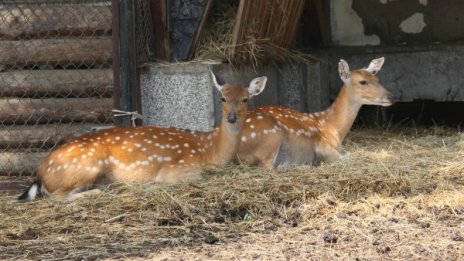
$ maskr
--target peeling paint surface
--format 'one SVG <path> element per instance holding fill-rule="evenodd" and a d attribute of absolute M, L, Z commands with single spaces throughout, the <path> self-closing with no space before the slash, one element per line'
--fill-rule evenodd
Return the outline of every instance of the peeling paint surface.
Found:
<path fill-rule="evenodd" d="M 426 25 L 424 21 L 424 14 L 420 13 L 415 13 L 413 15 L 401 22 L 399 26 L 403 32 L 413 34 L 421 33 Z"/>
<path fill-rule="evenodd" d="M 425 6 L 427 6 L 428 2 L 427 4 L 427 0 L 419 0 L 419 3 Z"/>
<path fill-rule="evenodd" d="M 464 42 L 464 21 L 462 11 L 464 8 L 464 1 L 450 0 L 352 0 L 348 1 L 342 0 L 331 0 L 331 17 L 333 41 L 335 45 L 358 45 L 360 46 L 372 44 L 372 39 L 379 39 L 381 45 L 437 43 L 447 43 Z"/>
<path fill-rule="evenodd" d="M 366 35 L 364 32 L 364 26 L 363 21 L 359 15 L 352 9 L 353 0 L 332 0 L 332 10 L 331 14 L 332 26 L 332 36 L 334 43 L 342 45 L 352 46 L 361 45 L 380 45 L 380 38 L 376 35 Z"/>

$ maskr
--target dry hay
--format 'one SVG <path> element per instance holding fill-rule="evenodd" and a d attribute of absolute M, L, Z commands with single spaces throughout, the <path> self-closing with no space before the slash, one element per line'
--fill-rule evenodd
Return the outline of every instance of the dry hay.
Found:
<path fill-rule="evenodd" d="M 23 204 L 13 203 L 13 196 L 1 196 L 0 259 L 44 259 L 48 260 L 117 258 L 188 259 L 204 260 L 233 259 L 299 259 L 303 258 L 317 260 L 356 258 L 360 260 L 385 259 L 444 259 L 457 260 L 464 252 L 464 136 L 456 131 L 436 128 L 402 130 L 402 133 L 388 133 L 378 130 L 353 130 L 345 143 L 345 157 L 341 161 L 313 167 L 290 167 L 274 171 L 238 166 L 205 171 L 203 180 L 169 185 L 114 185 L 102 193 L 70 203 L 63 203 L 45 199 Z"/>
<path fill-rule="evenodd" d="M 213 5 L 203 32 L 201 36 L 200 43 L 198 47 L 195 51 L 194 61 L 221 63 L 225 62 L 237 66 L 250 64 L 255 67 L 267 62 L 275 61 L 292 60 L 309 63 L 317 59 L 312 55 L 276 45 L 269 39 L 257 39 L 250 35 L 247 37 L 247 41 L 237 45 L 234 56 L 231 55 L 232 39 L 232 35 L 238 10 L 239 0 L 220 0 L 218 1 L 213 1 Z"/>

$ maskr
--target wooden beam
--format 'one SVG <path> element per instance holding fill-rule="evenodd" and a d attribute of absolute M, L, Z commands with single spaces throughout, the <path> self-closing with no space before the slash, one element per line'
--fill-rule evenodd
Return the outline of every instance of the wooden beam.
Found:
<path fill-rule="evenodd" d="M 213 0 L 206 0 L 207 2 L 197 31 L 194 38 L 192 46 L 190 50 L 189 58 L 190 60 L 194 57 L 193 56 L 199 45 L 201 37 L 205 27 L 211 8 L 212 8 Z"/>
<path fill-rule="evenodd" d="M 77 65 L 86 64 L 88 65 L 110 63 L 111 59 L 111 37 L 81 37 L 83 38 L 57 39 L 46 39 L 23 41 L 0 41 L 0 65 L 22 65 L 51 64 Z"/>
<path fill-rule="evenodd" d="M 31 184 L 32 180 L 31 178 L 8 177 L 0 177 L 0 194 L 17 194 L 21 193 Z"/>
<path fill-rule="evenodd" d="M 24 153 L 25 152 L 17 153 L 13 153 L 8 152 L 4 153 L 0 153 L 0 176 L 25 176 L 34 175 L 35 171 L 40 163 L 48 154 L 48 152 L 44 152 Z"/>
<path fill-rule="evenodd" d="M 112 114 L 113 102 L 111 98 L 106 98 L 102 99 L 96 98 L 82 98 L 60 99 L 0 99 L 0 121 L 3 124 L 39 124 L 61 122 L 59 123 L 80 122 L 85 122 L 108 123 L 112 121 Z"/>
<path fill-rule="evenodd" d="M 111 35 L 111 5 L 69 4 L 49 4 L 45 5 L 36 3 L 25 5 L 4 5 L 0 11 L 0 17 L 4 18 L 0 25 L 0 37 L 3 39 L 30 39 L 33 37 L 45 37 L 69 35 L 83 36 L 88 35 Z"/>
<path fill-rule="evenodd" d="M 91 131 L 91 128 L 96 127 L 108 127 L 112 125 L 90 124 L 49 124 L 45 125 L 34 125 L 30 126 L 26 125 L 18 126 L 15 125 L 5 126 L 0 130 L 0 149 L 4 151 L 21 150 L 23 151 L 28 150 L 48 150 L 70 139 L 84 133 Z"/>
<path fill-rule="evenodd" d="M 111 69 L 93 69 L 91 70 L 41 70 L 13 71 L 0 73 L 0 97 L 19 97 L 23 98 L 28 97 L 34 98 L 45 97 L 64 97 L 68 98 L 77 97 L 111 97 L 113 89 L 112 74 Z"/>
<path fill-rule="evenodd" d="M 153 26 L 153 36 L 155 40 L 155 58 L 159 60 L 166 61 L 170 61 L 170 40 L 169 33 L 167 30 L 167 25 L 166 4 L 166 0 L 151 0 L 151 7 Z"/>

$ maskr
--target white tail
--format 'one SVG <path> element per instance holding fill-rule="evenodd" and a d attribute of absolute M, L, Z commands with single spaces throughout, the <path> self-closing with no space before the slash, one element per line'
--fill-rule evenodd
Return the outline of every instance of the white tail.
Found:
<path fill-rule="evenodd" d="M 380 70 L 384 62 L 384 57 L 372 61 L 367 69 L 361 69 L 350 71 L 346 61 L 341 60 L 339 64 L 339 73 L 344 84 L 338 96 L 334 102 L 327 110 L 316 113 L 303 113 L 281 106 L 270 106 L 260 107 L 248 112 L 247 118 L 243 131 L 237 160 L 246 164 L 265 166 L 271 168 L 285 163 L 296 164 L 310 164 L 316 161 L 332 160 L 341 158 L 341 144 L 352 125 L 361 106 L 365 104 L 387 106 L 391 105 L 388 91 L 380 84 L 378 78 L 375 74 Z"/>
<path fill-rule="evenodd" d="M 65 198 L 79 192 L 87 190 L 96 185 L 103 185 L 115 182 L 175 182 L 183 179 L 199 177 L 201 168 L 207 165 L 214 165 L 221 166 L 229 162 L 235 155 L 239 145 L 241 131 L 244 123 L 247 111 L 247 99 L 262 91 L 266 86 L 267 77 L 255 78 L 247 89 L 229 84 L 219 85 L 213 75 L 214 84 L 222 94 L 222 110 L 223 120 L 220 126 L 211 132 L 197 132 L 175 128 L 150 126 L 107 129 L 82 135 L 73 139 L 51 152 L 38 168 L 37 181 L 18 198 L 22 200 L 33 200 L 39 192 L 53 196 Z"/>

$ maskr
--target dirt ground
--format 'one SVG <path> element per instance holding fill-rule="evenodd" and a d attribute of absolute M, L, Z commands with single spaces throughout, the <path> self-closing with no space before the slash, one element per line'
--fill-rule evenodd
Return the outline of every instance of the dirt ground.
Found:
<path fill-rule="evenodd" d="M 44 199 L 18 205 L 14 200 L 16 195 L 0 195 L 0 260 L 7 260 L 292 260 L 464 260 L 464 135 L 457 130 L 435 127 L 424 129 L 413 128 L 387 132 L 375 129 L 358 129 L 351 132 L 344 146 L 344 157 L 341 161 L 314 166 L 288 167 L 273 171 L 241 166 L 206 170 L 202 180 L 169 185 L 114 185 L 101 193 L 73 202 L 60 202 Z"/>

